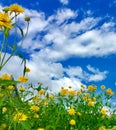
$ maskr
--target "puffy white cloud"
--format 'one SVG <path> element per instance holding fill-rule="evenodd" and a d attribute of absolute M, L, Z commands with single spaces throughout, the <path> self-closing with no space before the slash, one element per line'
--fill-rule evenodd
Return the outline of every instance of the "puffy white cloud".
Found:
<path fill-rule="evenodd" d="M 65 5 L 67 5 L 69 2 L 69 0 L 60 0 L 61 3 Z"/>
<path fill-rule="evenodd" d="M 88 71 L 83 70 L 82 67 L 78 66 L 74 67 L 69 66 L 71 67 L 66 68 L 66 73 L 67 73 L 69 77 L 75 77 L 79 79 L 81 80 L 79 81 L 91 81 L 89 82 L 94 81 L 101 81 L 105 79 L 107 75 L 108 72 L 106 71 L 101 72 L 98 68 L 95 68 L 89 65 L 87 67 Z"/>

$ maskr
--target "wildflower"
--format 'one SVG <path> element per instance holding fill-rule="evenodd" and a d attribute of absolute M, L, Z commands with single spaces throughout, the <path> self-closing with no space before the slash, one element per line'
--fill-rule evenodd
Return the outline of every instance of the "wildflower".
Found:
<path fill-rule="evenodd" d="M 19 82 L 24 82 L 25 84 L 28 80 L 28 78 L 24 76 L 19 76 L 18 79 Z"/>
<path fill-rule="evenodd" d="M 26 73 L 30 72 L 30 68 L 26 68 L 25 72 L 28 72 Z"/>
<path fill-rule="evenodd" d="M 75 94 L 75 91 L 71 90 L 70 92 L 69 90 L 69 95 L 72 96 L 76 95 Z"/>
<path fill-rule="evenodd" d="M 43 128 L 39 128 L 36 130 L 46 130 Z"/>
<path fill-rule="evenodd" d="M 13 4 L 9 6 L 9 10 L 12 14 L 12 12 L 19 14 L 24 12 L 24 9 L 20 6 L 17 4 Z"/>
<path fill-rule="evenodd" d="M 102 126 L 97 129 L 99 130 L 106 130 L 105 126 Z"/>
<path fill-rule="evenodd" d="M 25 21 L 29 22 L 30 21 L 30 17 L 25 17 Z"/>
<path fill-rule="evenodd" d="M 77 112 L 77 115 L 80 117 L 82 114 L 79 112 Z"/>
<path fill-rule="evenodd" d="M 39 118 L 39 115 L 38 114 L 34 114 L 34 118 Z"/>
<path fill-rule="evenodd" d="M 26 89 L 27 88 L 21 87 L 20 86 L 19 91 L 24 92 Z"/>
<path fill-rule="evenodd" d="M 66 89 L 62 88 L 60 92 L 62 95 L 66 96 L 68 93 L 68 89 Z"/>
<path fill-rule="evenodd" d="M 72 108 L 68 110 L 68 114 L 71 115 L 75 115 L 76 111 L 75 113 L 75 110 Z"/>
<path fill-rule="evenodd" d="M 99 87 L 102 89 L 104 89 L 107 88 L 103 85 Z"/>
<path fill-rule="evenodd" d="M 4 114 L 7 110 L 7 108 L 5 107 L 4 108 L 3 106 L 2 111 Z"/>
<path fill-rule="evenodd" d="M 100 112 L 101 112 L 102 115 L 106 115 L 107 110 L 102 108 Z"/>
<path fill-rule="evenodd" d="M 16 114 L 15 115 L 13 118 L 14 121 L 23 121 L 27 120 L 27 116 L 24 114 L 19 112 Z"/>
<path fill-rule="evenodd" d="M 77 95 L 81 95 L 83 93 L 81 91 L 77 91 Z"/>
<path fill-rule="evenodd" d="M 12 21 L 8 15 L 9 14 L 3 13 L 0 12 L 0 28 L 5 27 L 11 29 L 13 26 L 11 24 Z"/>
<path fill-rule="evenodd" d="M 94 106 L 94 102 L 93 101 L 89 101 L 88 104 L 90 106 Z"/>
<path fill-rule="evenodd" d="M 40 89 L 42 90 L 38 91 L 39 96 L 40 95 L 44 95 L 45 91 L 46 90 Z"/>
<path fill-rule="evenodd" d="M 11 76 L 7 74 L 3 74 L 1 77 L 2 80 L 10 80 L 11 78 Z"/>
<path fill-rule="evenodd" d="M 14 90 L 16 88 L 12 85 L 9 85 L 8 88 L 10 90 Z"/>
<path fill-rule="evenodd" d="M 97 88 L 92 85 L 89 85 L 87 89 L 89 90 L 87 91 L 95 91 L 96 89 Z"/>
<path fill-rule="evenodd" d="M 71 120 L 70 120 L 69 124 L 71 125 L 75 125 L 76 123 L 77 122 L 73 119 Z"/>
<path fill-rule="evenodd" d="M 51 100 L 55 99 L 54 98 L 54 96 L 50 95 L 49 98 Z"/>
<path fill-rule="evenodd" d="M 111 96 L 115 94 L 114 93 L 109 87 L 106 91 L 107 94 Z"/>
<path fill-rule="evenodd" d="M 38 106 L 34 105 L 32 106 L 31 106 L 30 110 L 35 111 L 33 112 L 38 112 L 40 109 Z"/>

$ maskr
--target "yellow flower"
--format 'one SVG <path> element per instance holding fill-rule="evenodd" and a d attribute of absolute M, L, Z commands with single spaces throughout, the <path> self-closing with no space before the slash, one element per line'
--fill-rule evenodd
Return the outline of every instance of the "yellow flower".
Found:
<path fill-rule="evenodd" d="M 7 110 L 7 108 L 5 107 L 4 108 L 3 106 L 2 111 L 4 114 Z"/>
<path fill-rule="evenodd" d="M 3 13 L 0 12 L 0 28 L 5 27 L 10 29 L 14 26 L 11 25 L 11 23 L 12 22 L 9 16 L 7 15 L 9 14 Z"/>
<path fill-rule="evenodd" d="M 39 118 L 39 115 L 38 114 L 34 114 L 34 118 Z"/>
<path fill-rule="evenodd" d="M 106 91 L 107 94 L 111 96 L 115 94 L 114 93 L 109 87 Z"/>
<path fill-rule="evenodd" d="M 99 130 L 106 130 L 105 126 L 102 126 L 97 129 Z"/>
<path fill-rule="evenodd" d="M 19 76 L 18 79 L 19 82 L 24 82 L 25 84 L 28 80 L 28 78 L 24 76 Z"/>
<path fill-rule="evenodd" d="M 25 70 L 27 73 L 30 72 L 30 68 L 26 68 L 26 70 Z"/>
<path fill-rule="evenodd" d="M 40 109 L 38 106 L 34 105 L 32 106 L 31 106 L 30 110 L 35 111 L 33 112 L 38 112 Z"/>
<path fill-rule="evenodd" d="M 77 115 L 80 117 L 82 114 L 79 112 L 77 112 Z"/>
<path fill-rule="evenodd" d="M 71 120 L 70 120 L 69 124 L 71 125 L 75 125 L 76 123 L 77 122 L 73 119 Z"/>
<path fill-rule="evenodd" d="M 104 89 L 107 88 L 103 85 L 99 87 L 102 89 Z"/>
<path fill-rule="evenodd" d="M 71 115 L 75 115 L 76 111 L 75 113 L 75 110 L 72 108 L 68 110 L 68 114 Z"/>
<path fill-rule="evenodd" d="M 77 91 L 77 95 L 81 95 L 83 93 L 81 91 Z"/>
<path fill-rule="evenodd" d="M 39 128 L 36 130 L 46 130 L 43 128 Z"/>
<path fill-rule="evenodd" d="M 24 9 L 20 6 L 17 4 L 13 4 L 9 6 L 9 10 L 12 14 L 12 12 L 17 13 L 19 14 L 24 12 Z"/>
<path fill-rule="evenodd" d="M 102 115 L 106 115 L 107 110 L 105 109 L 101 109 L 101 111 L 100 111 Z"/>
<path fill-rule="evenodd" d="M 40 95 L 44 95 L 45 91 L 46 90 L 40 89 L 42 90 L 38 91 L 39 96 Z"/>
<path fill-rule="evenodd" d="M 68 93 L 68 89 L 66 89 L 62 88 L 60 92 L 61 94 L 66 96 Z"/>
<path fill-rule="evenodd" d="M 16 114 L 15 115 L 13 118 L 14 121 L 23 121 L 27 120 L 27 116 L 24 114 L 19 112 Z"/>
<path fill-rule="evenodd" d="M 54 98 L 54 96 L 50 95 L 49 98 L 51 100 L 55 99 Z"/>
<path fill-rule="evenodd" d="M 87 91 L 95 91 L 96 89 L 97 88 L 92 85 L 89 85 L 87 89 L 89 90 Z"/>
<path fill-rule="evenodd" d="M 75 96 L 75 91 L 74 90 L 70 90 L 69 93 L 70 96 Z"/>
<path fill-rule="evenodd" d="M 27 88 L 21 87 L 20 86 L 19 91 L 24 92 L 26 89 Z"/>
<path fill-rule="evenodd" d="M 88 104 L 90 106 L 94 106 L 94 102 L 93 101 L 89 101 Z"/>
<path fill-rule="evenodd" d="M 14 90 L 16 88 L 12 85 L 9 85 L 8 88 L 10 90 Z"/>
<path fill-rule="evenodd" d="M 7 74 L 3 74 L 1 77 L 2 80 L 11 80 L 11 76 Z"/>

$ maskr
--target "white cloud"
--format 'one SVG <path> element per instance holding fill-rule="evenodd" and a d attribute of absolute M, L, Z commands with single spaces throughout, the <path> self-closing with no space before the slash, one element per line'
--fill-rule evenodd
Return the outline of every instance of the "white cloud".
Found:
<path fill-rule="evenodd" d="M 69 2 L 69 0 L 60 0 L 61 3 L 65 5 L 67 5 Z"/>
<path fill-rule="evenodd" d="M 89 71 L 84 71 L 80 66 L 72 67 L 71 66 L 67 68 L 65 69 L 67 70 L 65 70 L 69 77 L 75 77 L 79 79 L 81 80 L 79 81 L 91 81 L 89 82 L 94 81 L 94 82 L 97 81 L 101 81 L 105 79 L 107 75 L 108 72 L 106 71 L 101 72 L 98 68 L 95 68 L 89 65 L 88 64 L 87 69 L 90 71 L 88 72 Z"/>

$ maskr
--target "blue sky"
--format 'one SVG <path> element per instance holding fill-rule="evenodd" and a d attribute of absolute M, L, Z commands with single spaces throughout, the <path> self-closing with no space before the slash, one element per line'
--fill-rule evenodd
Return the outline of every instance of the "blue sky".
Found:
<path fill-rule="evenodd" d="M 9 6 L 10 4 L 17 3 L 21 5 L 25 8 L 25 13 L 19 16 L 21 20 L 25 16 L 30 16 L 31 18 L 29 33 L 22 47 L 22 51 L 27 59 L 27 64 L 31 69 L 31 73 L 29 74 L 30 82 L 36 83 L 39 82 L 43 82 L 45 86 L 49 86 L 53 90 L 57 91 L 60 87 L 72 85 L 74 89 L 79 88 L 81 84 L 89 85 L 90 84 L 94 84 L 98 86 L 103 85 L 103 84 L 111 88 L 116 92 L 116 58 L 116 15 L 115 11 L 116 7 L 116 0 L 68 0 L 22 0 L 1 0 L 0 5 L 1 10 L 4 6 Z M 16 78 L 20 73 L 21 68 L 19 64 L 20 64 L 21 59 L 15 56 L 8 64 L 4 69 L 3 72 L 12 73 L 15 71 Z M 25 31 L 26 26 L 23 26 Z"/>

